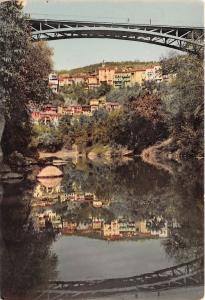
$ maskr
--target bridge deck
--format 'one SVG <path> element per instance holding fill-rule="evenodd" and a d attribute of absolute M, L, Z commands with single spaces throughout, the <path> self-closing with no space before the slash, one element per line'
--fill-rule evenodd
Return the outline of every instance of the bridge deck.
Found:
<path fill-rule="evenodd" d="M 148 43 L 167 47 L 194 54 L 201 55 L 204 47 L 204 27 L 180 26 L 159 25 L 141 24 L 125 23 L 99 22 L 72 20 L 34 19 L 28 20 L 30 24 L 33 41 L 37 41 L 44 40 L 48 41 L 65 39 L 88 38 L 114 39 L 134 41 Z"/>

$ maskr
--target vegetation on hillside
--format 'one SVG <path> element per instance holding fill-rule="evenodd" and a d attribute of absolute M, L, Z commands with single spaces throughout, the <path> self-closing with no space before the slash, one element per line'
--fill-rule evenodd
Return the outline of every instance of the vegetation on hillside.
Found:
<path fill-rule="evenodd" d="M 133 87 L 118 89 L 109 88 L 103 86 L 96 90 L 92 91 L 87 91 L 81 86 L 77 86 L 66 88 L 70 98 L 81 104 L 88 104 L 91 98 L 98 98 L 103 95 L 106 97 L 107 101 L 114 101 L 119 102 L 122 106 L 122 110 L 109 113 L 102 109 L 98 111 L 91 117 L 82 116 L 76 123 L 69 122 L 66 126 L 65 119 L 63 127 L 67 133 L 63 133 L 64 138 L 67 135 L 72 142 L 77 144 L 82 151 L 89 147 L 96 145 L 109 145 L 113 148 L 121 146 L 126 147 L 134 151 L 134 153 L 139 154 L 147 147 L 171 137 L 171 143 L 167 145 L 164 151 L 170 153 L 170 157 L 178 157 L 183 158 L 201 156 L 203 155 L 203 61 L 196 57 L 185 55 L 166 58 L 161 61 L 163 75 L 173 74 L 172 80 L 165 82 L 157 83 L 153 82 L 145 83 L 141 86 L 137 84 Z"/>
<path fill-rule="evenodd" d="M 66 84 L 64 87 L 60 88 L 60 95 L 66 104 L 82 104 L 80 105 L 89 104 L 90 99 L 98 99 L 101 97 L 106 95 L 111 89 L 111 87 L 105 83 L 102 83 L 98 88 L 90 90 L 85 88 L 84 84 L 79 84 L 70 86 L 66 86 Z M 57 103 L 53 101 L 52 101 L 52 103 Z"/>
<path fill-rule="evenodd" d="M 106 62 L 94 64 L 82 67 L 69 70 L 65 70 L 67 69 L 57 71 L 58 75 L 65 74 L 75 75 L 81 73 L 94 73 L 96 70 L 104 65 L 107 67 L 127 68 L 135 68 L 139 69 L 145 67 L 153 66 L 158 64 L 158 62 L 154 61 L 148 61 L 150 62 L 144 61 L 139 61 L 135 60 L 137 61 L 130 61 L 112 62 Z"/>

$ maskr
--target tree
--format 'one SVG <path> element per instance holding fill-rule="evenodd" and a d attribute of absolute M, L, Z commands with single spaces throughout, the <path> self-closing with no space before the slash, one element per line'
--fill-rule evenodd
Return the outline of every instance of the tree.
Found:
<path fill-rule="evenodd" d="M 161 96 L 163 108 L 166 114 L 166 121 L 169 128 L 170 132 L 174 139 L 174 143 L 180 152 L 181 156 L 192 156 L 203 155 L 203 118 L 204 114 L 203 107 L 204 94 L 203 75 L 203 60 L 196 57 L 187 55 L 185 56 L 168 59 L 162 62 L 162 65 L 168 64 L 164 72 L 175 73 L 175 78 L 170 83 L 163 85 L 161 92 Z"/>
<path fill-rule="evenodd" d="M 161 106 L 161 101 L 159 97 L 159 96 L 147 93 L 147 94 L 143 96 L 138 98 L 132 105 L 134 111 L 135 110 L 138 114 L 138 115 L 147 119 L 148 120 L 149 120 L 155 124 L 163 121 L 163 116 Z"/>
<path fill-rule="evenodd" d="M 17 297 L 25 299 L 31 299 L 30 297 L 32 292 L 48 284 L 48 280 L 54 279 L 56 275 L 56 271 L 57 259 L 56 255 L 50 252 L 50 248 L 56 237 L 46 232 L 42 233 L 35 229 L 36 227 L 33 218 L 30 203 L 33 191 L 33 185 L 27 182 L 22 190 L 21 184 L 15 184 L 12 190 L 11 185 L 5 186 L 3 202 L 5 204 L 1 206 L 1 236 L 2 240 L 1 249 L 1 296 L 9 297 L 10 298 Z M 8 205 L 9 201 L 11 203 L 12 200 L 12 205 Z"/>
<path fill-rule="evenodd" d="M 29 120 L 29 115 L 28 106 L 29 101 L 40 102 L 45 100 L 48 96 L 47 78 L 52 66 L 50 57 L 52 52 L 44 43 L 34 44 L 31 43 L 30 29 L 25 17 L 22 12 L 22 6 L 15 1 L 8 1 L 1 4 L 0 17 L 1 24 L 0 35 L 0 97 L 1 105 L 4 109 L 4 114 L 6 121 L 6 126 L 4 132 L 2 144 L 3 152 L 8 154 L 15 150 L 22 152 L 26 152 L 31 138 L 31 126 Z"/>

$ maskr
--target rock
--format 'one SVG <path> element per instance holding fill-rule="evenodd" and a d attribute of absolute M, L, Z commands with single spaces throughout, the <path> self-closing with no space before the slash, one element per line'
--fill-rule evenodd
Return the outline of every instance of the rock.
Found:
<path fill-rule="evenodd" d="M 37 160 L 36 160 L 33 158 L 28 157 L 24 157 L 24 155 L 23 154 L 18 152 L 19 151 L 15 151 L 10 155 L 9 160 L 9 162 L 13 165 L 24 167 L 24 166 L 28 166 L 37 164 Z"/>
<path fill-rule="evenodd" d="M 61 166 L 66 165 L 69 163 L 67 161 L 63 160 L 53 160 L 53 165 L 56 166 Z"/>
<path fill-rule="evenodd" d="M 56 167 L 52 166 L 48 166 L 43 169 L 41 171 L 37 176 L 37 178 L 47 178 L 58 177 L 62 177 L 63 175 L 62 171 Z"/>
<path fill-rule="evenodd" d="M 0 173 L 0 181 L 16 180 L 18 179 L 18 180 L 20 179 L 21 180 L 23 179 L 23 175 L 21 174 L 16 173 L 12 172 L 8 173 Z"/>
<path fill-rule="evenodd" d="M 11 172 L 11 168 L 7 165 L 3 163 L 0 163 L 0 174 L 4 174 L 9 173 Z"/>
<path fill-rule="evenodd" d="M 88 157 L 90 160 L 94 160 L 98 157 L 96 153 L 91 151 L 91 152 L 88 153 Z"/>

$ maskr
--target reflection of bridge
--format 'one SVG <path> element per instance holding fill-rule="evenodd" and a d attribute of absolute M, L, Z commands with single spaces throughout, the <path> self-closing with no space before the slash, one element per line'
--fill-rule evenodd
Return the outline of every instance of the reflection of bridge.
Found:
<path fill-rule="evenodd" d="M 203 41 L 204 37 L 204 29 L 201 27 L 193 27 L 149 25 L 141 25 L 126 23 L 91 22 L 85 21 L 70 21 L 52 20 L 32 19 L 30 21 L 33 41 L 46 40 L 46 41 L 66 39 L 83 38 L 102 38 L 135 41 L 153 44 L 167 47 L 195 54 L 200 53 L 203 49 L 204 45 Z"/>
<path fill-rule="evenodd" d="M 186 286 L 195 286 L 203 284 L 203 268 L 204 258 L 202 257 L 192 261 L 168 268 L 153 272 L 127 278 L 110 279 L 87 281 L 74 281 L 70 282 L 62 281 L 51 281 L 48 290 L 40 292 L 36 299 L 40 300 L 47 299 L 45 295 L 49 295 L 50 299 L 68 299 L 77 298 L 84 299 L 91 296 L 94 297 L 105 295 L 111 295 L 117 293 L 137 292 L 144 291 L 155 291 L 168 290 L 168 289 Z"/>

